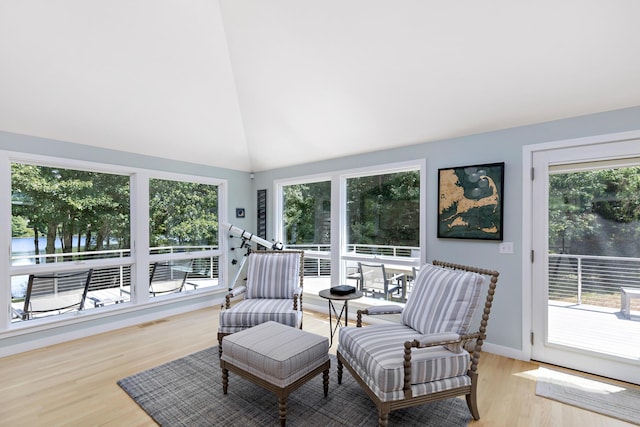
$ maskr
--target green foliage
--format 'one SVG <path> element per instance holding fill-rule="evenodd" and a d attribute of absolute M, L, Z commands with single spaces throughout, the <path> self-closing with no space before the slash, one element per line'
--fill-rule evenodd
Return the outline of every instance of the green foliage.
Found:
<path fill-rule="evenodd" d="M 47 254 L 55 251 L 55 239 L 60 237 L 63 242 L 63 252 L 73 252 L 73 236 L 85 236 L 85 247 L 77 247 L 78 251 L 100 250 L 111 247 L 114 241 L 118 249 L 130 247 L 130 176 L 13 163 L 12 168 L 12 235 L 36 233 L 47 236 Z M 217 245 L 218 194 L 217 186 L 155 179 L 150 181 L 150 242 L 152 246 L 167 245 Z"/>
<path fill-rule="evenodd" d="M 347 201 L 349 244 L 397 245 L 419 246 L 419 218 L 420 182 L 418 170 L 389 174 L 352 178 L 347 182 Z M 292 185 L 284 187 L 284 210 L 285 244 L 330 244 L 331 185 L 330 180 L 316 183 Z"/>
<path fill-rule="evenodd" d="M 12 224 L 12 228 L 11 237 L 33 237 L 33 231 L 29 228 L 27 220 L 23 217 L 19 216 L 11 217 Z"/>
<path fill-rule="evenodd" d="M 592 255 L 625 256 L 640 257 L 638 242 L 640 238 L 640 167 L 626 167 L 613 169 L 594 170 L 550 175 L 549 180 L 549 247 L 552 252 Z"/>
<path fill-rule="evenodd" d="M 352 178 L 347 181 L 347 212 L 349 228 L 348 243 L 353 244 L 367 244 L 419 246 L 420 180 L 418 171 L 409 171 L 389 174 Z"/>
<path fill-rule="evenodd" d="M 218 238 L 217 232 L 218 218 L 218 195 L 216 186 L 186 182 L 152 179 L 149 185 L 150 201 L 149 226 L 151 246 L 182 245 L 216 245 Z"/>
<path fill-rule="evenodd" d="M 11 165 L 12 191 L 12 218 L 23 217 L 28 221 L 29 227 L 36 232 L 47 236 L 46 253 L 54 253 L 54 240 L 60 236 L 63 241 L 63 252 L 72 252 L 72 236 L 79 235 L 87 236 L 87 246 L 83 250 L 101 250 L 111 237 L 118 237 L 121 247 L 129 247 L 129 177 L 102 173 L 14 163 Z"/>
<path fill-rule="evenodd" d="M 284 187 L 284 214 L 285 244 L 330 244 L 330 229 L 331 185 L 330 180 L 316 183 L 293 185 Z"/>

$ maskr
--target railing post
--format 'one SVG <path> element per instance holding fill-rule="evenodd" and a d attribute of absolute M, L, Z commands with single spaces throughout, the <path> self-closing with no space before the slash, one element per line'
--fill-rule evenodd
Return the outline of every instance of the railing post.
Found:
<path fill-rule="evenodd" d="M 582 257 L 578 256 L 577 259 L 578 263 L 577 264 L 577 278 L 578 282 L 577 284 L 578 286 L 577 291 L 578 305 L 582 305 Z"/>

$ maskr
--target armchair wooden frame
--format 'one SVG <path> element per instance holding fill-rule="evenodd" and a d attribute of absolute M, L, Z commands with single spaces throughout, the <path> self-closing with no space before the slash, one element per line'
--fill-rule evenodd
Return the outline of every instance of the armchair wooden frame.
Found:
<path fill-rule="evenodd" d="M 342 382 L 343 368 L 345 365 L 347 369 L 377 406 L 379 414 L 379 426 L 387 426 L 390 412 L 399 409 L 424 404 L 430 402 L 464 395 L 469 409 L 474 419 L 478 420 L 480 417 L 477 404 L 477 396 L 478 376 L 477 369 L 482 346 L 486 337 L 486 331 L 499 273 L 496 271 L 438 261 L 432 261 L 433 265 L 455 270 L 461 270 L 485 275 L 490 278 L 479 328 L 477 332 L 460 336 L 456 339 L 430 342 L 427 337 L 423 342 L 416 340 L 404 342 L 404 398 L 399 400 L 382 401 L 370 388 L 353 367 L 352 368 L 338 349 L 337 355 L 338 384 Z M 412 361 L 412 350 L 422 348 L 447 345 L 460 344 L 470 353 L 470 362 L 467 374 L 471 380 L 470 385 L 445 390 L 438 392 L 413 397 L 411 387 Z M 401 313 L 402 307 L 385 306 L 357 311 L 357 327 L 362 327 L 362 316 L 367 315 Z"/>

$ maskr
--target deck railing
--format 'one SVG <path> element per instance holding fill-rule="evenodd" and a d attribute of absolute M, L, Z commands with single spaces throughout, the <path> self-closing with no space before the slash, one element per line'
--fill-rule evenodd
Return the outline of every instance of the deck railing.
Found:
<path fill-rule="evenodd" d="M 115 258 L 125 258 L 130 256 L 130 249 L 115 249 L 111 250 L 31 255 L 12 255 L 12 265 L 43 263 L 55 263 L 67 261 L 78 261 Z M 218 257 L 211 256 L 202 258 L 197 256 L 198 251 L 217 249 L 213 246 L 163 246 L 149 249 L 151 254 L 165 254 L 190 252 L 194 254 L 194 259 L 192 271 L 187 278 L 219 278 L 219 263 Z M 94 269 L 89 290 L 98 290 L 131 285 L 131 265 L 116 266 Z M 367 245 L 353 244 L 347 246 L 347 251 L 354 254 L 375 255 L 394 257 L 413 257 L 420 248 L 408 246 L 376 245 Z M 327 277 L 331 275 L 330 259 L 325 258 L 305 256 L 304 265 L 304 274 L 308 277 Z M 287 245 L 287 248 L 318 252 L 330 252 L 330 244 L 311 244 L 309 245 Z"/>
<path fill-rule="evenodd" d="M 354 254 L 377 255 L 393 257 L 413 257 L 419 249 L 418 247 L 404 246 L 349 244 L 346 251 Z M 326 258 L 313 257 L 305 255 L 304 264 L 304 275 L 310 277 L 331 276 L 330 260 Z M 292 249 L 319 252 L 330 252 L 331 248 L 329 244 L 303 244 L 298 245 L 287 245 L 287 248 Z"/>
<path fill-rule="evenodd" d="M 130 256 L 130 249 L 94 251 L 31 255 L 12 255 L 12 265 L 20 265 L 42 263 L 56 263 L 68 261 L 79 261 L 103 259 L 125 258 Z M 218 246 L 165 246 L 150 248 L 150 254 L 190 253 L 194 254 L 192 268 L 187 278 L 196 279 L 213 279 L 219 277 L 219 260 L 217 256 L 198 257 L 198 252 L 214 249 Z M 131 286 L 131 265 L 121 265 L 117 266 L 94 268 L 89 287 L 90 291 Z M 19 299 L 26 290 L 26 276 L 21 290 L 12 288 L 12 296 Z"/>
<path fill-rule="evenodd" d="M 640 258 L 560 254 L 549 254 L 548 263 L 549 299 L 559 301 L 608 307 L 619 307 L 620 301 L 620 291 L 621 287 L 640 289 Z"/>

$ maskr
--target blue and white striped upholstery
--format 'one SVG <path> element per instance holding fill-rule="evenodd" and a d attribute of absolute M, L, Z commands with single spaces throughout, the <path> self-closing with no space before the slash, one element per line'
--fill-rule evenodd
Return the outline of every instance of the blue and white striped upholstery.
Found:
<path fill-rule="evenodd" d="M 360 328 L 354 327 L 344 327 L 340 329 L 338 350 L 373 392 L 383 401 L 399 400 L 404 398 L 403 386 L 404 376 L 404 355 L 403 346 L 404 342 L 422 338 L 422 334 L 403 324 L 378 324 Z M 431 348 L 412 351 L 412 375 L 411 384 L 413 395 L 417 396 L 451 388 L 468 385 L 472 382 L 466 374 L 469 366 L 469 352 L 453 353 L 441 346 Z"/>
<path fill-rule="evenodd" d="M 450 332 L 461 334 L 467 334 L 474 313 L 478 305 L 484 277 L 480 274 L 447 269 L 427 264 L 421 268 L 413 288 L 411 295 L 406 304 L 401 317 L 401 322 L 423 334 Z"/>
<path fill-rule="evenodd" d="M 246 299 L 236 304 L 229 309 L 220 311 L 220 317 L 219 332 L 226 333 L 234 333 L 263 323 L 269 321 L 275 321 L 279 323 L 293 327 L 298 327 L 302 320 L 302 310 L 293 310 L 293 299 L 269 299 L 255 298 L 253 299 Z"/>
<path fill-rule="evenodd" d="M 402 313 L 400 324 L 381 324 L 362 327 L 345 327 L 340 330 L 338 351 L 382 402 L 404 399 L 404 342 L 416 339 L 421 341 L 433 334 L 467 334 L 473 315 L 478 305 L 484 277 L 480 274 L 447 269 L 427 264 L 421 268 L 410 296 Z M 470 354 L 459 345 L 414 349 L 411 353 L 411 388 L 414 397 L 459 387 L 471 385 L 471 378 L 467 373 L 470 361 Z"/>
<path fill-rule="evenodd" d="M 249 255 L 248 259 L 247 282 L 247 291 L 246 298 L 291 299 L 299 285 L 300 253 L 285 252 L 261 253 L 257 252 Z"/>
<path fill-rule="evenodd" d="M 280 387 L 288 386 L 329 360 L 328 352 L 329 346 L 328 338 L 294 328 L 290 328 L 275 322 L 268 322 L 227 337 L 222 341 L 222 359 L 245 371 Z"/>
<path fill-rule="evenodd" d="M 269 321 L 274 321 L 289 326 L 301 328 L 303 319 L 301 298 L 302 292 L 301 283 L 301 263 L 302 253 L 298 251 L 255 251 L 248 256 L 248 262 L 246 286 L 238 288 L 230 293 L 234 297 L 244 293 L 244 299 L 221 311 L 219 318 L 219 334 L 232 334 Z M 298 294 L 297 301 L 293 299 Z"/>

